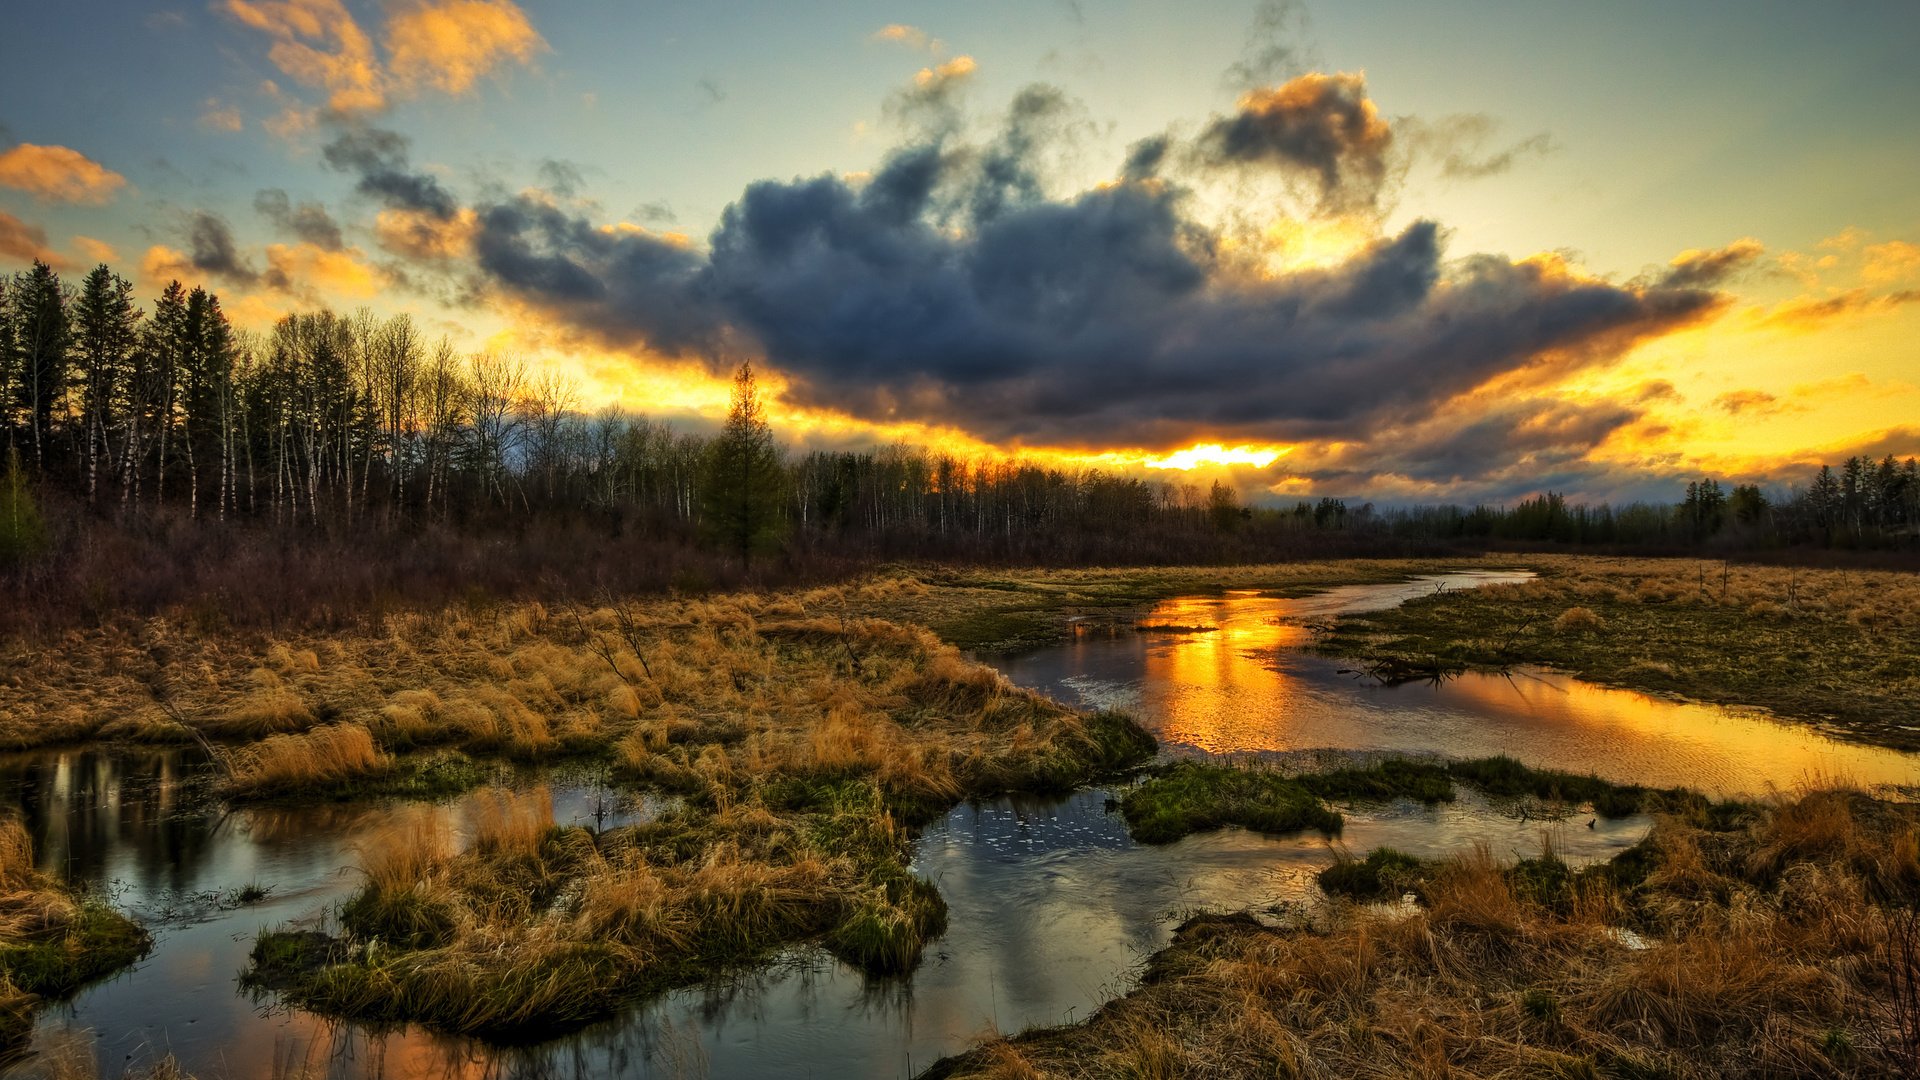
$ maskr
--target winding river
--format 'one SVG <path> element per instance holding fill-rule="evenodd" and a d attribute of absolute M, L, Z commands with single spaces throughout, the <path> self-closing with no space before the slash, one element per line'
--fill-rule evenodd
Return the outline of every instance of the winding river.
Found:
<path fill-rule="evenodd" d="M 1648 821 L 1522 820 L 1472 795 L 1434 809 L 1407 803 L 1353 808 L 1342 838 L 1269 838 L 1232 829 L 1153 849 L 1134 844 L 1100 788 L 1059 800 L 1005 799 L 959 807 L 917 840 L 913 869 L 937 883 L 950 905 L 950 928 L 907 980 L 871 981 L 815 949 L 799 949 L 744 977 L 666 995 L 585 1032 L 534 1047 L 500 1048 L 412 1029 L 375 1033 L 253 999 L 236 985 L 253 937 L 262 927 L 317 918 L 356 887 L 356 848 L 392 810 L 390 804 L 226 811 L 208 792 L 209 777 L 178 752 L 62 750 L 0 759 L 0 785 L 25 813 L 43 864 L 104 888 L 155 932 L 156 949 L 136 967 L 42 1013 L 31 1056 L 9 1076 L 112 1076 L 170 1053 L 200 1080 L 249 1077 L 382 1078 L 908 1076 L 986 1032 L 1073 1021 L 1125 989 L 1184 914 L 1200 908 L 1253 908 L 1271 920 L 1311 920 L 1319 909 L 1314 877 L 1340 843 L 1359 853 L 1383 843 L 1431 856 L 1483 841 L 1501 855 L 1534 854 L 1549 840 L 1573 862 L 1605 858 L 1638 840 Z M 1509 753 L 1532 764 L 1751 795 L 1819 776 L 1872 785 L 1920 782 L 1920 757 L 1844 743 L 1758 713 L 1665 700 L 1539 672 L 1385 688 L 1342 674 L 1338 663 L 1297 650 L 1311 623 L 1344 612 L 1381 608 L 1434 589 L 1471 587 L 1515 575 L 1459 574 L 1282 600 L 1253 593 L 1165 601 L 1143 621 L 1205 631 L 1087 636 L 997 663 L 1012 680 L 1081 705 L 1124 705 L 1155 730 L 1170 753 L 1311 756 L 1323 752 Z M 603 788 L 590 776 L 561 772 L 526 778 L 551 792 L 557 822 L 605 826 L 642 819 L 658 807 Z M 272 887 L 265 901 L 236 907 L 238 890 L 254 882 Z M 456 799 L 430 807 L 457 831 L 464 811 Z"/>

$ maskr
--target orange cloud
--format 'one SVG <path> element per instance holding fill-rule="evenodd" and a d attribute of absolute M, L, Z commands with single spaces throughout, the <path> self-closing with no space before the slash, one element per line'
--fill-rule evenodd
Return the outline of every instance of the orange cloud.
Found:
<path fill-rule="evenodd" d="M 118 190 L 126 185 L 126 178 L 70 148 L 22 143 L 0 153 L 0 185 L 28 192 L 43 200 L 99 205 L 110 201 Z"/>
<path fill-rule="evenodd" d="M 116 248 L 105 242 L 85 235 L 75 235 L 71 241 L 74 247 L 84 256 L 85 260 L 96 264 L 117 262 L 119 258 Z"/>
<path fill-rule="evenodd" d="M 391 75 L 403 87 L 431 86 L 450 94 L 463 94 L 494 68 L 509 60 L 525 64 L 546 45 L 520 8 L 508 0 L 448 0 L 438 3 L 419 3 L 395 13 L 386 25 L 385 40 Z"/>
<path fill-rule="evenodd" d="M 273 38 L 268 56 L 273 64 L 300 84 L 322 88 L 329 94 L 328 107 L 339 113 L 375 111 L 385 107 L 384 78 L 371 40 L 339 0 L 225 0 L 223 9 L 243 24 Z"/>
<path fill-rule="evenodd" d="M 910 25 L 895 23 L 884 26 L 869 36 L 869 40 L 876 43 L 888 43 L 899 44 L 914 50 L 923 50 L 937 54 L 944 52 L 944 45 L 940 40 L 929 35 L 922 29 Z"/>
<path fill-rule="evenodd" d="M 272 244 L 266 248 L 267 272 L 264 279 L 273 287 L 292 293 L 330 298 L 368 299 L 377 295 L 387 284 L 386 274 L 364 261 L 353 250 L 331 251 L 310 243 Z"/>
<path fill-rule="evenodd" d="M 327 91 L 327 108 L 340 115 L 384 110 L 394 91 L 412 92 L 428 86 L 454 94 L 467 92 L 478 79 L 509 59 L 525 63 L 546 44 L 512 0 L 421 0 L 396 8 L 387 21 L 383 41 L 387 55 L 384 65 L 371 38 L 340 0 L 222 0 L 222 8 L 239 22 L 272 38 L 269 59 L 295 82 Z M 302 130 L 311 121 L 294 105 L 268 127 L 281 135 Z M 278 89 L 270 83 L 264 88 L 278 100 Z"/>
<path fill-rule="evenodd" d="M 151 286 L 157 286 L 175 280 L 191 282 L 199 276 L 190 259 L 185 253 L 165 245 L 154 245 L 147 250 L 142 259 L 141 272 L 146 282 Z"/>
<path fill-rule="evenodd" d="M 1190 470 L 1207 465 L 1249 465 L 1259 468 L 1267 467 L 1290 451 L 1292 447 L 1280 446 L 1257 446 L 1243 445 L 1228 447 L 1218 443 L 1202 443 L 1144 462 L 1147 468 L 1166 470 Z"/>
<path fill-rule="evenodd" d="M 56 268 L 66 265 L 66 261 L 47 247 L 45 231 L 41 228 L 27 223 L 4 212 L 0 212 L 0 257 L 23 264 L 40 261 Z"/>
<path fill-rule="evenodd" d="M 923 89 L 930 89 L 964 79 L 973 74 L 977 69 L 977 62 L 970 55 L 961 55 L 935 66 L 923 69 L 915 75 L 915 85 Z"/>
<path fill-rule="evenodd" d="M 401 209 L 386 209 L 379 212 L 374 223 L 375 238 L 381 247 L 390 252 L 420 261 L 442 261 L 457 258 L 469 253 L 477 227 L 477 214 L 470 208 L 462 207 L 452 219 L 442 219 L 430 213 Z"/>

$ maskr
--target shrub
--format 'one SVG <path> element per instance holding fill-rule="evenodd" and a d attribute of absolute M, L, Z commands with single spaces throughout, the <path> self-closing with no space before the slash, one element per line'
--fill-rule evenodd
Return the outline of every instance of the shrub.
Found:
<path fill-rule="evenodd" d="M 1555 619 L 1554 626 L 1557 633 L 1582 633 L 1596 631 L 1605 626 L 1605 620 L 1589 608 L 1582 606 L 1575 606 L 1567 609 Z"/>

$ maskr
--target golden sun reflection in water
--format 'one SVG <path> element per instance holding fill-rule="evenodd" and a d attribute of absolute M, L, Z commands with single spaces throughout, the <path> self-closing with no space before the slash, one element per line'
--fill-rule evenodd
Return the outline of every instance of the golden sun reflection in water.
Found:
<path fill-rule="evenodd" d="M 1338 672 L 1339 663 L 1300 650 L 1313 637 L 1307 623 L 1356 606 L 1376 606 L 1378 587 L 1359 587 L 1298 601 L 1245 592 L 1163 601 L 1142 622 L 1157 627 L 1212 628 L 1206 632 L 1152 630 L 1111 639 L 1083 638 L 1062 650 L 1058 661 L 1026 665 L 1020 681 L 1065 684 L 1091 698 L 1096 687 L 1115 699 L 1115 687 L 1137 687 L 1137 692 L 1117 696 L 1165 741 L 1219 754 L 1328 748 L 1442 753 L 1462 758 L 1507 753 L 1528 763 L 1661 786 L 1689 786 L 1720 795 L 1759 794 L 1815 781 L 1845 781 L 1866 786 L 1920 783 L 1920 756 L 1839 741 L 1806 724 L 1784 722 L 1762 712 L 1679 701 L 1595 685 L 1550 672 L 1526 669 L 1507 676 L 1471 673 L 1444 683 L 1381 687 Z"/>

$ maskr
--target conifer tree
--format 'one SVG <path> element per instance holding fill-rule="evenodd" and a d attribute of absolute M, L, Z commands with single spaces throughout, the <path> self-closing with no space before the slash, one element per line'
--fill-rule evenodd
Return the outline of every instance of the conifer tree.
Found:
<path fill-rule="evenodd" d="M 704 526 L 717 543 L 739 553 L 744 564 L 753 554 L 778 545 L 783 529 L 784 464 L 767 422 L 750 363 L 743 363 L 735 375 L 729 415 L 721 432 L 707 448 L 701 480 L 700 502 Z"/>
<path fill-rule="evenodd" d="M 15 376 L 15 408 L 24 415 L 35 468 L 43 470 L 50 452 L 54 410 L 65 394 L 69 373 L 70 326 L 65 292 L 57 275 L 45 262 L 35 260 L 32 269 L 16 276 L 12 289 L 13 326 L 18 369 Z"/>
<path fill-rule="evenodd" d="M 112 468 L 112 438 L 131 402 L 127 400 L 134 354 L 138 345 L 138 312 L 133 300 L 131 283 L 102 264 L 86 276 L 73 310 L 74 350 L 80 394 L 80 423 L 84 449 L 81 458 L 88 503 L 96 503 L 102 465 Z"/>

